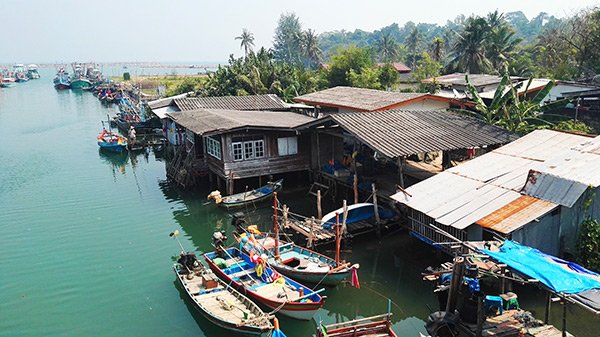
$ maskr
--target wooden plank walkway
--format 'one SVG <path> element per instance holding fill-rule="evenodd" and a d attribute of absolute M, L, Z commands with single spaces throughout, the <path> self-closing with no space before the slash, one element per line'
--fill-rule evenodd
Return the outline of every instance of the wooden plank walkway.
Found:
<path fill-rule="evenodd" d="M 525 336 L 532 337 L 562 337 L 562 331 L 551 325 L 544 324 L 540 322 L 540 326 L 534 327 L 526 327 L 522 322 L 515 318 L 515 314 L 521 314 L 525 312 L 522 310 L 506 310 L 500 315 L 486 318 L 483 326 L 482 337 L 518 337 L 521 330 L 526 331 Z M 476 324 L 467 324 L 465 323 L 461 326 L 466 333 L 471 336 L 475 336 L 476 328 Z M 569 332 L 566 336 L 573 337 Z"/>

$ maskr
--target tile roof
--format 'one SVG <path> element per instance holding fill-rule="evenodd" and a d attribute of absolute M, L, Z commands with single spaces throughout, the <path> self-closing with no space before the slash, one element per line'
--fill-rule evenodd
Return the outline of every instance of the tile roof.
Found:
<path fill-rule="evenodd" d="M 295 101 L 307 104 L 347 108 L 358 111 L 372 111 L 381 110 L 400 103 L 416 99 L 428 95 L 423 93 L 405 93 L 350 87 L 339 86 L 304 95 L 294 98 Z"/>
<path fill-rule="evenodd" d="M 282 111 L 247 111 L 235 110 L 213 109 L 199 109 L 197 110 L 192 110 L 168 113 L 167 116 L 173 119 L 176 123 L 193 132 L 200 135 L 211 133 L 219 133 L 241 128 L 276 129 L 292 129 L 298 126 L 315 120 L 313 118 L 297 113 Z"/>
<path fill-rule="evenodd" d="M 516 136 L 500 128 L 486 124 L 478 120 L 446 111 L 421 111 L 388 110 L 369 113 L 338 113 L 330 115 L 330 118 L 347 131 L 380 154 L 390 158 L 395 158 L 424 152 L 474 147 L 507 143 L 517 138 Z"/>
<path fill-rule="evenodd" d="M 391 66 L 397 71 L 402 73 L 406 73 L 411 72 L 411 68 L 402 63 L 396 62 L 395 63 L 391 63 Z M 377 64 L 380 68 L 388 64 L 387 63 L 379 63 Z"/>
<path fill-rule="evenodd" d="M 277 95 L 271 94 L 265 95 L 231 96 L 209 97 L 199 97 L 175 99 L 175 103 L 181 111 L 190 110 L 195 110 L 204 108 L 209 109 L 242 110 L 288 110 L 289 108 L 287 104 L 280 99 Z"/>

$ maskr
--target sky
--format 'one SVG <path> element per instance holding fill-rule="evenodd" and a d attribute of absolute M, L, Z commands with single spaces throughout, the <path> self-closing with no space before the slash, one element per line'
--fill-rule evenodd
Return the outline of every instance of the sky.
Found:
<path fill-rule="evenodd" d="M 266 0 L 262 1 L 238 0 L 207 1 L 203 0 L 104 0 L 98 1 L 78 0 L 0 0 L 2 30 L 0 34 L 0 63 L 59 62 L 114 62 L 118 61 L 139 62 L 143 61 L 195 63 L 225 62 L 230 54 L 243 55 L 238 40 L 233 39 L 245 28 L 254 34 L 256 46 L 271 47 L 278 18 L 282 13 L 293 12 L 299 16 L 304 29 L 312 28 L 318 33 L 339 30 L 352 31 L 356 29 L 372 31 L 396 22 L 401 26 L 408 21 L 444 24 L 459 15 L 484 15 L 497 9 L 501 12 L 523 11 L 529 19 L 543 11 L 558 17 L 568 16 L 583 8 L 600 5 L 600 0 L 468 0 L 388 1 L 366 0 Z"/>

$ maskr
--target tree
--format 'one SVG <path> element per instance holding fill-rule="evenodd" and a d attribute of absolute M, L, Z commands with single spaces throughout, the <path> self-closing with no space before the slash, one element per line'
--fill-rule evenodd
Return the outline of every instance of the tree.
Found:
<path fill-rule="evenodd" d="M 409 63 L 411 64 L 411 68 L 414 68 L 417 57 L 420 54 L 421 46 L 423 38 L 421 33 L 416 26 L 409 35 L 406 40 L 405 43 L 409 51 Z"/>
<path fill-rule="evenodd" d="M 395 39 L 391 37 L 390 33 L 383 33 L 379 38 L 376 43 L 376 49 L 379 55 L 379 59 L 383 62 L 388 63 L 396 60 L 398 56 L 398 44 Z"/>
<path fill-rule="evenodd" d="M 318 36 L 314 30 L 309 29 L 303 33 L 303 40 L 302 38 L 303 45 L 303 49 L 306 61 L 307 67 L 314 69 L 318 68 L 323 61 L 323 54 L 319 46 Z"/>
<path fill-rule="evenodd" d="M 433 39 L 431 47 L 431 52 L 430 54 L 434 61 L 439 62 L 441 62 L 443 55 L 443 50 L 445 45 L 445 41 L 440 37 L 438 36 Z"/>
<path fill-rule="evenodd" d="M 505 22 L 497 23 L 495 27 L 490 25 L 491 29 L 488 35 L 486 50 L 487 57 L 495 69 L 501 73 L 505 73 L 508 71 L 508 67 L 516 47 L 521 43 L 522 39 L 514 37 L 515 33 Z"/>
<path fill-rule="evenodd" d="M 577 244 L 577 259 L 580 264 L 595 271 L 600 272 L 600 223 L 595 219 L 588 217 L 580 226 Z"/>
<path fill-rule="evenodd" d="M 294 13 L 287 13 L 280 16 L 275 32 L 274 43 L 273 47 L 275 59 L 293 65 L 298 65 L 302 64 L 303 58 L 303 36 L 301 24 L 298 16 Z"/>
<path fill-rule="evenodd" d="M 355 77 L 363 71 L 363 69 L 368 69 L 373 67 L 373 62 L 369 50 L 365 48 L 360 48 L 353 46 L 341 49 L 340 49 L 332 56 L 328 71 L 327 72 L 327 77 L 330 87 L 339 86 L 348 86 L 352 84 L 349 75 L 351 70 L 355 73 Z"/>
<path fill-rule="evenodd" d="M 486 39 L 490 30 L 489 24 L 485 18 L 477 17 L 469 17 L 466 21 L 463 30 L 458 34 L 452 47 L 451 60 L 449 67 L 453 70 L 475 74 L 478 73 L 486 73 L 492 70 L 492 64 L 487 57 L 486 50 Z"/>
<path fill-rule="evenodd" d="M 240 44 L 240 48 L 245 50 L 244 51 L 246 57 L 249 53 L 252 52 L 254 45 L 254 38 L 253 33 L 249 32 L 248 30 L 244 28 L 241 35 L 234 38 L 237 40 L 241 40 Z"/>
<path fill-rule="evenodd" d="M 425 79 L 439 77 L 443 68 L 441 64 L 435 60 L 427 53 L 423 51 L 421 59 L 417 63 L 415 68 L 412 73 L 412 79 L 419 83 L 419 92 L 426 92 L 435 93 L 439 89 L 437 84 L 426 84 L 421 82 Z"/>
<path fill-rule="evenodd" d="M 380 69 L 377 67 L 369 67 L 365 66 L 360 69 L 360 71 L 355 71 L 354 69 L 350 69 L 348 73 L 348 78 L 350 85 L 354 87 L 374 89 L 381 89 L 382 86 L 379 80 L 380 73 Z"/>
<path fill-rule="evenodd" d="M 381 84 L 381 86 L 387 90 L 389 90 L 399 82 L 400 77 L 397 70 L 390 64 L 386 64 L 379 68 L 379 81 Z"/>

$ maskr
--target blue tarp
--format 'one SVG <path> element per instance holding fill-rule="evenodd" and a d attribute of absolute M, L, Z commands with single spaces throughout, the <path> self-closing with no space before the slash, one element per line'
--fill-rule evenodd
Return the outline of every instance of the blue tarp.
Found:
<path fill-rule="evenodd" d="M 506 240 L 498 253 L 483 249 L 482 251 L 494 259 L 507 265 L 511 268 L 531 278 L 537 279 L 549 288 L 556 292 L 562 292 L 567 294 L 571 294 L 594 289 L 600 289 L 600 275 L 584 268 L 577 264 L 543 253 L 537 249 L 521 245 L 513 241 Z"/>

